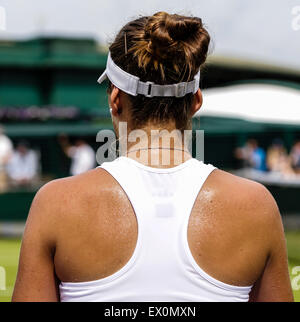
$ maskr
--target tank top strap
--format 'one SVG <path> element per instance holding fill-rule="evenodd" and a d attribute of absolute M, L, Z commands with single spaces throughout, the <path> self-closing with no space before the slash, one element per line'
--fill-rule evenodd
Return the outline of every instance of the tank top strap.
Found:
<path fill-rule="evenodd" d="M 150 203 L 148 202 L 149 197 L 144 188 L 143 179 L 140 172 L 128 162 L 123 162 L 125 161 L 123 157 L 121 157 L 111 162 L 107 162 L 103 163 L 100 167 L 107 171 L 119 184 L 127 196 L 132 206 L 138 220 L 139 230 L 141 230 L 141 226 L 143 223 L 144 216 L 139 215 L 145 212 L 145 209 L 149 208 L 144 206 Z"/>
<path fill-rule="evenodd" d="M 183 188 L 181 192 L 181 196 L 183 201 L 182 205 L 184 206 L 186 216 L 189 217 L 198 195 L 202 188 L 206 180 L 213 170 L 217 169 L 216 167 L 210 164 L 206 164 L 193 158 L 193 164 L 189 167 L 189 171 L 187 171 L 184 175 L 182 184 Z"/>

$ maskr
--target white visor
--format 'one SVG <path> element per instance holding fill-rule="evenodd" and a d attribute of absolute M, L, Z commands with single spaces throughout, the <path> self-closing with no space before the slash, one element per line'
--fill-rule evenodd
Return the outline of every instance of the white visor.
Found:
<path fill-rule="evenodd" d="M 193 81 L 167 85 L 159 85 L 149 81 L 145 82 L 140 81 L 139 77 L 130 74 L 126 72 L 114 63 L 109 52 L 107 62 L 106 69 L 103 73 L 98 79 L 98 83 L 102 83 L 107 78 L 118 88 L 128 94 L 135 96 L 139 94 L 149 97 L 159 96 L 166 97 L 182 97 L 189 93 L 196 93 L 199 88 L 200 74 L 200 70 L 195 76 Z"/>

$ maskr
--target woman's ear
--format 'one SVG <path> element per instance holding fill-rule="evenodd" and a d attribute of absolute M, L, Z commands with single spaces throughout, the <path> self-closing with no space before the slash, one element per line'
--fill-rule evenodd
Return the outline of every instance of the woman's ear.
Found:
<path fill-rule="evenodd" d="M 203 98 L 202 93 L 200 89 L 198 89 L 196 93 L 194 95 L 194 101 L 191 108 L 191 115 L 193 116 L 201 107 L 203 102 Z"/>
<path fill-rule="evenodd" d="M 117 116 L 120 114 L 122 109 L 120 97 L 120 91 L 117 87 L 113 86 L 112 85 L 112 89 L 109 95 L 109 103 L 111 110 L 112 115 Z"/>

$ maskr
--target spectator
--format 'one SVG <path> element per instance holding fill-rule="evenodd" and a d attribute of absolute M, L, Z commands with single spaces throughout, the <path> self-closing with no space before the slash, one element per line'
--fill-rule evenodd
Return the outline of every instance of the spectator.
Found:
<path fill-rule="evenodd" d="M 294 169 L 295 169 L 296 173 L 300 173 L 300 140 L 298 140 L 294 145 L 291 150 L 290 157 L 291 155 L 292 165 Z"/>
<path fill-rule="evenodd" d="M 266 171 L 266 154 L 264 150 L 260 147 L 258 145 L 257 141 L 253 139 L 249 141 L 251 141 L 252 148 L 253 146 L 253 151 L 251 160 L 252 168 L 254 168 L 256 170 L 262 171 Z"/>
<path fill-rule="evenodd" d="M 265 152 L 260 146 L 259 148 L 257 141 L 254 139 L 249 139 L 246 143 L 244 147 L 236 149 L 235 153 L 236 159 L 242 160 L 244 168 L 252 168 L 256 170 L 262 171 L 266 171 L 266 166 L 265 162 L 266 157 Z"/>
<path fill-rule="evenodd" d="M 234 153 L 236 158 L 240 161 L 241 165 L 240 163 L 241 168 L 247 168 L 252 167 L 251 160 L 253 152 L 253 148 L 251 144 L 248 139 L 244 147 L 240 147 L 236 148 L 235 153 Z"/>
<path fill-rule="evenodd" d="M 32 184 L 38 173 L 38 160 L 37 156 L 35 152 L 29 148 L 29 143 L 26 141 L 20 141 L 17 146 L 15 151 L 7 166 L 7 172 L 14 185 L 20 186 L 24 186 Z"/>
<path fill-rule="evenodd" d="M 6 166 L 10 159 L 13 151 L 13 145 L 10 139 L 4 134 L 4 130 L 2 126 L 0 124 L 0 192 L 1 192 L 5 191 L 7 187 L 7 183 Z"/>
<path fill-rule="evenodd" d="M 71 162 L 70 173 L 72 176 L 75 175 L 80 174 L 89 170 L 95 167 L 95 161 L 96 159 L 94 150 L 82 139 L 77 139 L 74 145 L 70 144 L 67 137 L 64 135 L 60 135 L 59 140 L 63 150 L 66 155 L 71 158 Z"/>
<path fill-rule="evenodd" d="M 284 176 L 289 176 L 294 175 L 294 172 L 291 166 L 291 161 L 290 157 L 289 157 L 281 139 L 278 138 L 273 140 L 272 145 L 268 148 L 267 155 L 267 165 L 269 170 L 274 173 L 278 173 Z"/>

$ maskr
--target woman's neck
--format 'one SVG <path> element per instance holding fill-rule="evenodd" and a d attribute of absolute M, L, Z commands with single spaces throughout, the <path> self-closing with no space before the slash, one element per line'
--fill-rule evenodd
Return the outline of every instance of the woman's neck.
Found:
<path fill-rule="evenodd" d="M 190 141 L 190 131 L 181 131 L 173 127 L 145 127 L 140 129 L 135 129 L 131 131 L 127 131 L 127 136 L 120 135 L 120 155 L 129 157 L 145 165 L 160 168 L 168 168 L 176 166 L 186 161 L 192 157 L 189 151 L 190 150 L 188 145 Z"/>

